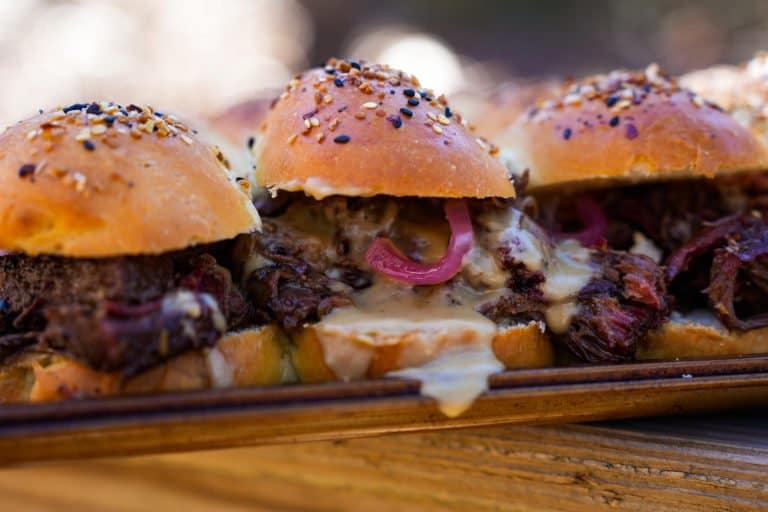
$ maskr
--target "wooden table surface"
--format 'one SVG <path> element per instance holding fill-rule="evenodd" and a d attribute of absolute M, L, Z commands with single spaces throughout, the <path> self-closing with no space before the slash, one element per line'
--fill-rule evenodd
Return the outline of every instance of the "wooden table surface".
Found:
<path fill-rule="evenodd" d="M 387 510 L 436 510 L 591 511 L 596 510 L 745 511 L 768 510 L 768 415 L 757 412 L 704 417 L 662 418 L 594 424 L 547 426 L 501 426 L 426 433 L 399 434 L 372 438 L 111 459 L 32 465 L 0 471 L 1 510 L 112 511 L 154 510 L 215 511 L 265 510 Z"/>

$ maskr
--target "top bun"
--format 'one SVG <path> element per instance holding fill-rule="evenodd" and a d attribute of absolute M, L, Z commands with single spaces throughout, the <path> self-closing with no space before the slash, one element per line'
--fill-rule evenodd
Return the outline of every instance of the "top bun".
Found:
<path fill-rule="evenodd" d="M 273 190 L 302 191 L 316 199 L 331 195 L 368 196 L 383 194 L 397 196 L 437 197 L 514 197 L 514 186 L 505 168 L 495 155 L 497 148 L 471 133 L 459 114 L 452 111 L 443 97 L 423 88 L 415 77 L 382 65 L 331 59 L 324 68 L 313 69 L 293 78 L 266 118 L 265 127 L 255 149 L 258 183 Z"/>
<path fill-rule="evenodd" d="M 0 137 L 0 250 L 79 257 L 101 257 L 136 254 L 154 254 L 229 238 L 259 228 L 258 216 L 242 187 L 228 173 L 225 159 L 218 149 L 201 144 L 185 125 L 172 116 L 134 105 L 126 107 L 103 102 L 79 104 L 42 113 L 8 128 Z"/>
<path fill-rule="evenodd" d="M 562 80 L 549 79 L 540 81 L 519 81 L 503 83 L 494 90 L 484 99 L 477 115 L 473 116 L 473 123 L 479 133 L 493 141 L 500 137 L 519 116 L 524 113 L 533 105 L 553 95 L 560 93 L 563 86 Z"/>
<path fill-rule="evenodd" d="M 768 53 L 760 52 L 750 61 L 740 66 L 718 66 L 691 72 L 681 77 L 680 83 L 708 100 L 716 103 L 731 113 L 733 117 L 768 144 Z"/>
<path fill-rule="evenodd" d="M 216 131 L 234 146 L 238 147 L 253 144 L 249 141 L 256 136 L 273 100 L 266 98 L 257 98 L 238 103 L 211 117 L 208 121 L 212 129 Z"/>
<path fill-rule="evenodd" d="M 710 177 L 723 173 L 765 169 L 768 164 L 768 151 L 763 144 L 726 112 L 660 73 L 657 66 L 651 65 L 643 72 L 616 71 L 607 75 L 591 77 L 564 88 L 564 94 L 541 103 L 519 118 L 499 141 L 515 172 L 530 171 L 530 188 L 567 184 L 596 186 L 684 178 Z"/>

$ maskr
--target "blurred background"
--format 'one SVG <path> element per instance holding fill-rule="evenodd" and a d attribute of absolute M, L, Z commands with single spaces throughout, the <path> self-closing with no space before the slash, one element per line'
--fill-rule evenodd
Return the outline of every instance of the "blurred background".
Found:
<path fill-rule="evenodd" d="M 293 71 L 318 64 L 331 55 L 379 60 L 417 74 L 423 83 L 438 91 L 459 95 L 465 90 L 484 91 L 503 80 L 560 75 L 570 76 L 619 67 L 642 67 L 654 60 L 671 72 L 748 59 L 757 49 L 768 49 L 768 0 L 707 1 L 659 0 L 508 1 L 410 0 L 85 0 L 0 0 L 0 121 L 4 126 L 41 108 L 91 99 L 112 99 L 125 102 L 146 102 L 160 108 L 205 115 L 238 101 L 281 87 Z"/>

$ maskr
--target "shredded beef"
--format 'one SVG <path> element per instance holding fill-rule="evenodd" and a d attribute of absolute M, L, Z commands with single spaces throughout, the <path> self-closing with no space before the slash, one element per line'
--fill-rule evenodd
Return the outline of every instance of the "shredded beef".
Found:
<path fill-rule="evenodd" d="M 672 251 L 686 242 L 704 223 L 713 221 L 730 212 L 729 206 L 720 189 L 713 181 L 673 182 L 629 186 L 593 191 L 586 196 L 600 207 L 609 220 L 605 235 L 609 248 L 625 250 L 632 246 L 634 231 L 640 231 L 666 252 Z M 577 232 L 591 226 L 584 226 L 577 214 L 576 202 L 585 195 L 568 198 L 559 198 L 557 202 L 546 201 L 538 219 L 551 232 Z"/>
<path fill-rule="evenodd" d="M 121 370 L 127 375 L 151 366 L 189 349 L 211 346 L 226 331 L 226 323 L 219 310 L 215 299 L 207 294 L 178 291 L 169 293 L 161 298 L 136 305 L 112 302 L 104 300 L 94 307 L 80 304 L 63 305 L 45 308 L 47 324 L 39 338 L 48 347 L 65 351 L 97 370 Z"/>
<path fill-rule="evenodd" d="M 706 290 L 712 307 L 719 319 L 730 329 L 748 330 L 768 326 L 768 313 L 765 308 L 768 301 L 768 226 L 754 217 L 744 217 L 737 231 L 729 233 L 727 241 L 723 246 L 716 249 L 712 260 L 709 285 Z"/>
<path fill-rule="evenodd" d="M 541 287 L 545 279 L 543 273 L 530 271 L 523 264 L 511 257 L 509 249 L 505 248 L 500 248 L 501 259 L 505 268 L 511 273 L 507 285 L 509 292 L 498 299 L 481 305 L 477 311 L 498 324 L 507 324 L 526 323 L 532 321 L 543 321 L 546 304 Z"/>
<path fill-rule="evenodd" d="M 95 303 L 103 299 L 138 303 L 158 297 L 172 286 L 174 279 L 173 259 L 170 255 L 91 259 L 77 259 L 49 256 L 29 256 L 18 254 L 10 254 L 0 257 L 0 297 L 4 301 L 3 316 L 14 320 L 16 329 L 38 329 L 44 325 L 43 306 L 48 305 L 57 305 L 79 303 Z"/>
<path fill-rule="evenodd" d="M 633 359 L 638 342 L 651 330 L 659 326 L 669 313 L 670 305 L 662 270 L 650 258 L 618 251 L 601 250 L 594 257 L 601 270 L 578 295 L 578 312 L 573 318 L 566 333 L 562 337 L 563 342 L 577 357 L 590 362 L 615 362 Z"/>
<path fill-rule="evenodd" d="M 154 256 L 132 256 L 97 259 L 78 259 L 49 256 L 30 256 L 11 254 L 0 257 L 0 359 L 24 347 L 35 343 L 66 352 L 95 368 L 130 372 L 150 366 L 187 349 L 208 345 L 217 339 L 226 327 L 235 328 L 254 322 L 254 312 L 232 280 L 230 272 L 219 264 L 213 254 L 227 253 L 230 243 L 222 243 Z M 181 292 L 191 294 L 195 301 L 187 301 L 189 312 L 169 311 L 168 307 Z"/>
<path fill-rule="evenodd" d="M 307 322 L 316 321 L 336 307 L 350 304 L 346 288 L 360 288 L 370 285 L 370 278 L 349 262 L 343 261 L 338 274 L 338 282 L 345 286 L 342 291 L 332 289 L 333 281 L 322 269 L 328 265 L 326 258 L 318 248 L 309 246 L 306 240 L 294 236 L 267 218 L 262 235 L 254 237 L 254 248 L 268 263 L 252 272 L 247 278 L 245 288 L 255 311 L 256 318 L 263 323 L 275 321 L 287 329 L 297 328 Z"/>

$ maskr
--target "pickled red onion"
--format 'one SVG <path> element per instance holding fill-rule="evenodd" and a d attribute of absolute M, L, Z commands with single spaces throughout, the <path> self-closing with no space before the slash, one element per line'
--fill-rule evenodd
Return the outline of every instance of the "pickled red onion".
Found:
<path fill-rule="evenodd" d="M 442 283 L 452 278 L 461 270 L 463 256 L 470 250 L 473 243 L 473 229 L 468 209 L 466 203 L 461 200 L 446 200 L 444 206 L 444 210 L 451 229 L 451 234 L 448 246 L 444 255 L 438 263 L 431 265 L 424 265 L 413 261 L 403 256 L 394 246 L 390 240 L 383 238 L 376 238 L 366 252 L 366 261 L 377 271 L 393 279 L 415 285 L 432 285 Z"/>
<path fill-rule="evenodd" d="M 568 238 L 577 240 L 583 245 L 589 247 L 597 244 L 604 238 L 608 227 L 608 220 L 601 206 L 591 198 L 587 196 L 582 196 L 576 200 L 575 208 L 584 229 L 572 232 L 556 232 L 552 234 L 557 238 L 564 239 Z"/>

